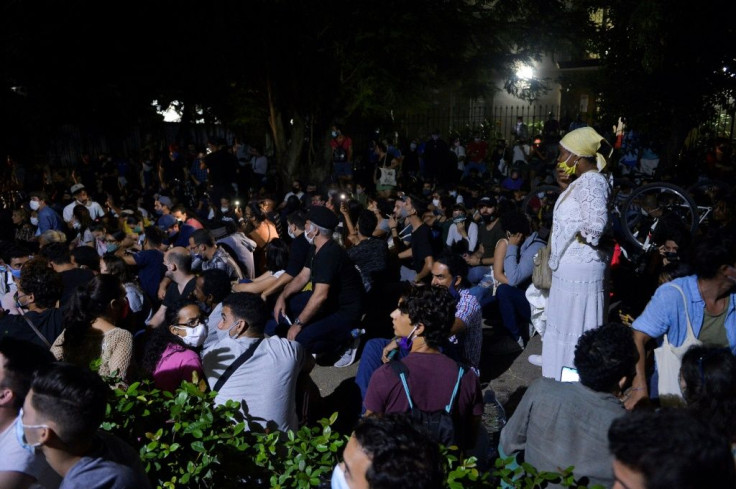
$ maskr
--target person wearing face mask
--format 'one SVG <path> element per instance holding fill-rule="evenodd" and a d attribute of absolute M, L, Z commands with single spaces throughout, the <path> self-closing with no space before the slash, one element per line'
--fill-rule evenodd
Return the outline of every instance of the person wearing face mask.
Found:
<path fill-rule="evenodd" d="M 558 171 L 576 177 L 562 193 L 555 203 L 550 241 L 549 266 L 552 272 L 552 282 L 545 311 L 547 318 L 542 351 L 542 375 L 559 380 L 564 367 L 572 367 L 575 345 L 581 334 L 604 323 L 607 316 L 606 274 L 613 248 L 608 245 L 610 187 L 606 177 L 600 173 L 608 163 L 601 151 L 604 144 L 608 145 L 604 138 L 589 126 L 568 132 L 560 141 L 558 164 Z"/>
<path fill-rule="evenodd" d="M 74 208 L 77 205 L 82 205 L 88 209 L 91 219 L 94 220 L 99 219 L 105 216 L 105 211 L 100 205 L 100 204 L 90 199 L 85 187 L 82 183 L 77 183 L 71 187 L 70 192 L 74 200 L 63 209 L 62 215 L 63 219 L 66 223 L 71 224 L 73 216 Z"/>
<path fill-rule="evenodd" d="M 445 244 L 450 249 L 459 254 L 470 254 L 474 252 L 478 243 L 478 225 L 469 218 L 466 208 L 463 204 L 454 204 L 452 218 L 453 222 L 449 229 Z"/>
<path fill-rule="evenodd" d="M 167 235 L 169 245 L 177 247 L 187 247 L 189 244 L 189 237 L 197 230 L 186 223 L 180 223 L 172 214 L 165 214 L 158 218 L 156 225 Z"/>
<path fill-rule="evenodd" d="M 46 348 L 13 338 L 1 338 L 0 343 L 0 392 L 0 452 L 3 456 L 0 460 L 0 486 L 7 489 L 25 489 L 38 484 L 45 488 L 53 489 L 59 486 L 61 479 L 48 464 L 41 453 L 34 450 L 26 450 L 17 435 L 19 413 L 30 387 L 35 370 L 53 362 L 54 358 Z"/>
<path fill-rule="evenodd" d="M 388 415 L 380 417 L 375 416 L 363 418 L 357 425 L 345 447 L 342 457 L 343 461 L 335 467 L 331 481 L 331 489 L 345 489 L 381 487 L 423 489 L 443 489 L 446 480 L 438 444 L 409 420 L 405 415 Z M 385 481 L 391 481 L 388 486 Z"/>
<path fill-rule="evenodd" d="M 101 358 L 99 370 L 100 376 L 111 376 L 115 371 L 124 383 L 128 377 L 128 372 L 133 356 L 133 338 L 130 332 L 116 326 L 117 322 L 126 317 L 130 311 L 124 286 L 117 277 L 110 275 L 96 275 L 86 286 L 78 288 L 66 308 L 64 320 L 65 329 L 57 338 L 51 349 L 52 354 L 59 360 L 86 367 L 94 360 Z"/>
<path fill-rule="evenodd" d="M 2 284 L 0 284 L 0 291 L 2 291 L 2 297 L 1 304 L 2 308 L 10 314 L 19 314 L 20 312 L 16 305 L 14 296 L 17 291 L 17 284 L 21 277 L 21 267 L 28 261 L 34 257 L 27 249 L 16 246 L 11 246 L 3 251 L 2 259 L 5 264 L 5 269 L 0 276 L 2 279 Z"/>
<path fill-rule="evenodd" d="M 195 271 L 202 271 L 214 268 L 222 269 L 227 272 L 231 280 L 235 281 L 243 279 L 243 274 L 234 258 L 222 247 L 217 245 L 210 232 L 204 229 L 200 229 L 195 231 L 189 238 L 189 249 L 192 254 L 193 259 L 192 268 Z"/>
<path fill-rule="evenodd" d="M 157 328 L 151 331 L 146 341 L 140 367 L 153 379 L 156 388 L 173 392 L 180 386 L 182 381 L 193 382 L 193 374 L 197 373 L 197 379 L 205 379 L 200 357 L 196 350 L 202 346 L 207 336 L 207 329 L 199 307 L 193 302 L 189 300 L 182 300 L 173 307 L 167 310 L 166 321 L 167 327 Z"/>
<path fill-rule="evenodd" d="M 247 405 L 247 413 L 264 426 L 275 426 L 282 431 L 298 429 L 298 419 L 296 407 L 297 381 L 301 373 L 311 369 L 312 363 L 299 343 L 274 336 L 264 339 L 264 326 L 268 317 L 266 306 L 258 295 L 243 292 L 230 294 L 223 300 L 221 318 L 218 328 L 227 333 L 224 337 L 202 352 L 202 357 L 205 375 L 211 389 L 219 392 L 214 403 L 222 404 L 231 399 Z"/>
<path fill-rule="evenodd" d="M 65 363 L 52 363 L 40 367 L 35 373 L 16 424 L 17 440 L 23 448 L 30 452 L 40 452 L 54 471 L 63 478 L 60 488 L 117 489 L 148 489 L 150 485 L 137 452 L 122 440 L 99 430 L 104 419 L 110 388 L 98 375 L 87 368 Z"/>
<path fill-rule="evenodd" d="M 285 194 L 283 201 L 279 204 L 278 209 L 280 210 L 286 207 L 288 201 L 290 196 L 295 196 L 301 201 L 305 194 L 302 190 L 302 182 L 296 179 L 292 181 L 292 185 L 290 191 Z"/>
<path fill-rule="evenodd" d="M 634 338 L 641 357 L 645 355 L 647 343 L 653 338 L 660 344 L 665 335 L 673 352 L 679 352 L 681 358 L 687 348 L 696 344 L 726 348 L 736 355 L 736 237 L 732 230 L 714 231 L 696 244 L 691 263 L 695 273 L 659 286 L 641 315 L 633 322 Z M 640 401 L 648 396 L 664 398 L 663 387 L 676 387 L 666 394 L 681 397 L 678 379 L 679 369 L 664 369 L 656 361 L 657 373 L 656 382 L 647 378 L 644 362 L 640 357 L 631 395 L 627 401 L 627 408 L 632 408 Z"/>
<path fill-rule="evenodd" d="M 44 232 L 48 230 L 62 230 L 62 222 L 60 217 L 52 208 L 47 205 L 48 198 L 45 192 L 39 191 L 30 193 L 30 199 L 29 206 L 32 211 L 36 211 L 38 223 L 35 236 L 39 236 Z"/>
<path fill-rule="evenodd" d="M 363 286 L 359 273 L 343 248 L 332 239 L 333 232 L 338 223 L 338 219 L 333 212 L 324 207 L 313 207 L 309 212 L 304 234 L 311 246 L 304 266 L 299 273 L 284 289 L 276 301 L 271 319 L 266 331 L 270 335 L 281 334 L 302 344 L 309 353 L 320 354 L 336 353 L 340 350 L 352 349 L 353 360 L 359 337 L 353 338 L 350 331 L 358 326 L 363 310 Z M 311 291 L 303 291 L 304 287 L 311 282 Z"/>
<path fill-rule="evenodd" d="M 104 225 L 95 223 L 90 216 L 89 209 L 82 205 L 75 205 L 72 214 L 72 218 L 69 224 L 73 231 L 76 235 L 70 244 L 70 247 L 89 246 L 94 248 L 103 253 L 105 245 L 104 242 Z M 93 234 L 92 227 L 98 227 L 98 231 Z"/>
<path fill-rule="evenodd" d="M 64 328 L 61 310 L 56 307 L 62 293 L 62 285 L 60 275 L 48 267 L 48 262 L 41 258 L 36 258 L 27 262 L 23 267 L 23 275 L 17 280 L 17 290 L 13 297 L 15 305 L 20 314 L 9 314 L 0 318 L 0 337 L 12 337 L 36 344 L 47 349 L 57 338 Z"/>
<path fill-rule="evenodd" d="M 485 196 L 480 199 L 477 204 L 479 213 L 482 221 L 478 230 L 478 246 L 476 250 L 463 255 L 467 264 L 471 267 L 468 273 L 468 280 L 473 285 L 480 283 L 484 276 L 491 273 L 491 268 L 494 263 L 494 256 L 496 245 L 500 239 L 505 238 L 505 231 L 501 222 L 497 218 L 496 214 L 497 208 L 497 202 L 495 197 L 491 196 Z"/>
<path fill-rule="evenodd" d="M 399 345 L 408 349 L 409 353 L 400 361 L 409 373 L 406 378 L 413 405 L 425 412 L 444 410 L 457 383 L 459 367 L 455 361 L 440 352 L 440 347 L 449 335 L 455 316 L 456 301 L 447 289 L 440 287 L 414 287 L 400 299 L 397 309 L 392 312 L 393 327 Z M 478 424 L 483 410 L 483 403 L 478 376 L 471 370 L 467 370 L 461 377 L 451 412 L 456 419 L 455 428 L 457 445 L 464 450 L 474 447 Z M 400 379 L 390 362 L 380 367 L 370 378 L 364 401 L 366 416 L 409 412 L 409 401 Z"/>
<path fill-rule="evenodd" d="M 463 177 L 467 177 L 474 168 L 481 176 L 487 172 L 487 168 L 485 162 L 486 157 L 488 153 L 488 143 L 482 139 L 480 134 L 476 133 L 473 138 L 474 139 L 467 144 L 467 156 L 468 162 L 465 167 Z"/>
<path fill-rule="evenodd" d="M 299 274 L 304 266 L 311 246 L 307 240 L 304 233 L 307 215 L 305 211 L 301 210 L 297 210 L 287 216 L 287 233 L 292 240 L 289 248 L 288 261 L 283 273 L 261 293 L 261 297 L 265 302 L 277 294 Z"/>

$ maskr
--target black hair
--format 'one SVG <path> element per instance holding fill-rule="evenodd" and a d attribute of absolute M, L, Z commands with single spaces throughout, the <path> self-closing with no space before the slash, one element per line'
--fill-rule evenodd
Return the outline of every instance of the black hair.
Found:
<path fill-rule="evenodd" d="M 736 263 L 736 240 L 734 240 L 733 232 L 719 231 L 715 231 L 707 236 L 698 243 L 695 247 L 691 262 L 695 273 L 699 278 L 706 279 L 714 278 L 717 274 L 723 265 L 734 266 Z"/>
<path fill-rule="evenodd" d="M 80 229 L 83 230 L 89 227 L 93 222 L 89 211 L 85 205 L 78 204 L 73 207 L 73 215 L 76 220 L 80 225 Z"/>
<path fill-rule="evenodd" d="M 99 272 L 100 262 L 100 257 L 95 248 L 88 246 L 78 246 L 71 251 L 71 255 L 73 256 L 76 263 L 79 267 L 85 267 L 95 272 Z"/>
<path fill-rule="evenodd" d="M 14 399 L 13 408 L 19 410 L 22 406 L 25 398 L 30 388 L 33 375 L 38 367 L 52 363 L 55 359 L 48 349 L 27 341 L 20 340 L 9 336 L 6 336 L 0 339 L 0 356 L 5 358 L 2 366 L 4 375 L 0 384 L 0 388 L 9 388 L 13 393 Z"/>
<path fill-rule="evenodd" d="M 363 209 L 360 214 L 358 218 L 357 225 L 358 230 L 361 235 L 368 237 L 372 236 L 377 226 L 378 222 L 377 218 L 374 213 L 368 210 Z"/>
<path fill-rule="evenodd" d="M 654 412 L 646 411 L 635 411 L 613 421 L 608 433 L 609 447 L 615 459 L 630 469 L 643 475 L 646 489 L 732 488 L 736 483 L 736 469 L 730 445 L 726 439 L 683 409 L 665 409 Z"/>
<path fill-rule="evenodd" d="M 531 233 L 531 229 L 529 220 L 525 213 L 519 211 L 515 209 L 502 214 L 499 218 L 502 226 L 505 231 L 511 233 L 512 235 L 520 233 L 527 237 Z"/>
<path fill-rule="evenodd" d="M 257 334 L 263 334 L 265 324 L 268 319 L 268 313 L 264 301 L 256 294 L 245 292 L 239 292 L 228 295 L 222 302 L 223 307 L 229 307 L 234 317 L 245 320 L 248 325 L 249 330 L 253 331 Z"/>
<path fill-rule="evenodd" d="M 619 387 L 618 383 L 624 376 L 631 380 L 635 375 L 635 370 L 639 355 L 633 339 L 633 334 L 631 328 L 619 323 L 610 323 L 585 332 L 579 339 L 575 348 L 574 363 L 580 377 L 580 382 L 585 386 L 595 391 L 608 393 L 615 392 Z"/>
<path fill-rule="evenodd" d="M 19 280 L 19 287 L 27 295 L 33 294 L 36 305 L 43 309 L 53 308 L 61 298 L 63 290 L 62 280 L 60 275 L 52 269 L 48 267 L 48 262 L 42 258 L 34 258 L 25 263 L 21 270 L 21 276 Z"/>
<path fill-rule="evenodd" d="M 685 384 L 683 395 L 692 414 L 714 427 L 720 433 L 725 434 L 732 443 L 736 442 L 736 359 L 729 348 L 724 348 L 697 345 L 690 348 L 683 357 L 680 375 Z"/>
<path fill-rule="evenodd" d="M 296 226 L 299 230 L 304 230 L 307 218 L 307 215 L 305 211 L 301 209 L 299 209 L 287 215 L 287 222 Z"/>
<path fill-rule="evenodd" d="M 32 254 L 29 250 L 23 247 L 19 246 L 11 245 L 5 251 L 3 258 L 6 264 L 10 265 L 10 262 L 15 258 L 23 258 L 31 256 Z"/>
<path fill-rule="evenodd" d="M 40 250 L 40 254 L 50 262 L 57 265 L 71 264 L 71 251 L 66 243 L 58 242 L 54 242 L 46 245 Z"/>
<path fill-rule="evenodd" d="M 101 258 L 107 269 L 107 273 L 118 277 L 123 284 L 133 281 L 133 279 L 127 265 L 123 259 L 113 254 L 106 254 Z"/>
<path fill-rule="evenodd" d="M 68 446 L 73 449 L 92 438 L 104 419 L 109 388 L 98 375 L 86 368 L 61 362 L 46 365 L 39 368 L 32 381 L 31 387 L 33 394 L 31 404 L 41 417 L 54 422 L 56 435 Z"/>
<path fill-rule="evenodd" d="M 211 234 L 208 230 L 204 229 L 198 229 L 192 233 L 190 237 L 191 237 L 196 246 L 203 245 L 210 247 L 215 246 L 215 242 Z"/>
<path fill-rule="evenodd" d="M 227 271 L 213 268 L 203 272 L 200 276 L 203 280 L 203 284 L 202 291 L 205 297 L 212 295 L 214 304 L 222 302 L 224 298 L 230 294 L 232 288 L 228 272 Z"/>
<path fill-rule="evenodd" d="M 403 296 L 403 302 L 399 308 L 402 313 L 407 313 L 412 324 L 422 323 L 424 327 L 423 336 L 427 345 L 432 348 L 439 348 L 448 337 L 455 317 L 455 311 L 457 302 L 452 296 L 447 289 L 436 287 L 412 287 L 407 294 Z"/>
<path fill-rule="evenodd" d="M 354 430 L 353 435 L 363 451 L 371 460 L 371 464 L 366 471 L 366 479 L 372 489 L 391 489 L 400 487 L 418 489 L 439 489 L 444 487 L 445 474 L 438 444 L 424 431 L 419 428 L 404 414 L 390 414 L 381 417 L 373 416 L 362 418 Z"/>
<path fill-rule="evenodd" d="M 257 201 L 249 201 L 246 208 L 250 209 L 252 217 L 259 223 L 260 223 L 266 220 L 266 216 Z"/>
<path fill-rule="evenodd" d="M 158 248 L 163 243 L 164 239 L 164 234 L 162 230 L 156 226 L 152 225 L 144 227 L 145 239 L 151 243 L 154 248 Z"/>
<path fill-rule="evenodd" d="M 116 276 L 106 274 L 95 276 L 87 283 L 78 287 L 72 295 L 64 314 L 65 332 L 63 350 L 79 347 L 84 341 L 86 333 L 90 330 L 92 322 L 109 313 L 112 301 L 123 299 L 126 295 L 123 285 Z"/>
<path fill-rule="evenodd" d="M 446 252 L 437 258 L 437 262 L 447 267 L 454 283 L 456 277 L 461 277 L 460 288 L 467 288 L 469 284 L 467 277 L 469 268 L 467 263 L 459 254 Z"/>
<path fill-rule="evenodd" d="M 302 200 L 296 195 L 292 194 L 287 198 L 284 210 L 288 213 L 297 212 L 302 206 Z"/>
<path fill-rule="evenodd" d="M 266 266 L 267 270 L 274 272 L 285 269 L 288 263 L 289 253 L 289 248 L 284 240 L 277 238 L 268 243 L 265 248 L 266 256 Z"/>

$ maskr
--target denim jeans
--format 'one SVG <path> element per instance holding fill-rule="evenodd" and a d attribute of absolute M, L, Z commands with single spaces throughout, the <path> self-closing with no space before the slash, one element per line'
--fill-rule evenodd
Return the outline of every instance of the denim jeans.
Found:
<path fill-rule="evenodd" d="M 525 296 L 525 290 L 506 284 L 501 284 L 497 289 L 496 294 L 496 298 L 504 327 L 517 339 L 522 336 L 522 332 L 520 328 L 520 324 L 525 325 L 529 323 L 531 313 L 529 303 Z"/>

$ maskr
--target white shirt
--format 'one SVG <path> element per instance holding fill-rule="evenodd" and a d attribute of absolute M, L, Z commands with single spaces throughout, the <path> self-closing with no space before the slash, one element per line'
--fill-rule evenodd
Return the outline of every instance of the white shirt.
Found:
<path fill-rule="evenodd" d="M 89 211 L 92 220 L 96 219 L 101 218 L 105 215 L 105 212 L 101 206 L 97 202 L 89 200 L 86 206 Z M 73 210 L 76 205 L 81 205 L 76 200 L 64 207 L 63 212 L 63 218 L 65 222 L 70 222 L 73 217 Z"/>

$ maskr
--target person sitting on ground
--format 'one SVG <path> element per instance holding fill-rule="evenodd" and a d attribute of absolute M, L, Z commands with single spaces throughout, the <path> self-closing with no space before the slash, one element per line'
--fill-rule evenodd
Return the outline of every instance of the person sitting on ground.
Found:
<path fill-rule="evenodd" d="M 383 417 L 374 416 L 362 418 L 354 430 L 343 452 L 343 461 L 335 467 L 332 477 L 332 487 L 351 487 L 371 489 L 386 488 L 439 489 L 444 487 L 445 477 L 438 444 L 423 431 L 419 429 L 404 415 L 388 415 Z"/>
<path fill-rule="evenodd" d="M 90 489 L 147 489 L 150 485 L 137 453 L 133 448 L 114 436 L 97 431 L 104 420 L 109 389 L 99 376 L 85 368 L 65 363 L 52 363 L 38 369 L 33 378 L 30 390 L 24 402 L 19 421 L 22 427 L 20 443 L 27 450 L 40 449 L 48 463 L 59 476 L 64 477 L 59 489 L 69 489 L 82 487 Z"/>
<path fill-rule="evenodd" d="M 3 251 L 2 255 L 3 261 L 7 267 L 6 273 L 3 274 L 3 282 L 0 286 L 0 291 L 3 291 L 1 302 L 2 309 L 8 314 L 15 315 L 22 313 L 17 306 L 15 298 L 17 291 L 17 284 L 21 276 L 22 266 L 35 256 L 27 249 L 12 245 Z"/>
<path fill-rule="evenodd" d="M 272 222 L 268 220 L 260 205 L 256 202 L 249 202 L 244 210 L 244 233 L 256 243 L 256 249 L 254 253 L 255 265 L 255 274 L 259 275 L 265 272 L 265 246 L 272 240 L 279 238 L 278 231 Z"/>
<path fill-rule="evenodd" d="M 200 310 L 196 303 L 189 300 L 183 300 L 167 310 L 166 323 L 169 327 L 161 327 L 151 330 L 145 345 L 145 349 L 141 362 L 141 366 L 145 373 L 153 379 L 156 388 L 173 392 L 181 385 L 182 381 L 193 382 L 193 374 L 197 372 L 197 379 L 205 379 L 199 354 L 194 350 L 202 346 L 207 335 L 207 329 Z"/>
<path fill-rule="evenodd" d="M 614 488 L 635 489 L 676 489 L 731 488 L 736 486 L 736 472 L 731 448 L 724 437 L 682 409 L 666 409 L 658 411 L 637 411 L 614 421 L 608 433 L 609 447 L 614 459 L 612 466 L 615 482 Z"/>
<path fill-rule="evenodd" d="M 229 295 L 222 302 L 221 321 L 218 328 L 226 333 L 225 337 L 202 352 L 203 366 L 210 388 L 218 392 L 215 402 L 221 404 L 229 400 L 242 401 L 244 413 L 249 416 L 249 421 L 268 426 L 274 423 L 282 431 L 299 429 L 296 407 L 296 384 L 300 373 L 312 365 L 306 361 L 304 351 L 298 343 L 274 336 L 264 339 L 264 326 L 268 317 L 266 306 L 258 295 L 240 292 Z"/>
<path fill-rule="evenodd" d="M 79 268 L 75 263 L 72 263 L 71 253 L 68 247 L 63 243 L 51 243 L 42 248 L 40 254 L 47 259 L 52 269 L 60 275 L 63 287 L 60 302 L 62 306 L 66 305 L 78 286 L 86 284 L 95 276 L 91 270 Z"/>
<path fill-rule="evenodd" d="M 195 230 L 189 238 L 189 242 L 188 247 L 194 258 L 192 265 L 192 270 L 197 271 L 202 271 L 214 268 L 225 270 L 233 281 L 243 279 L 243 274 L 237 263 L 229 253 L 223 248 L 217 245 L 210 232 L 204 229 Z"/>
<path fill-rule="evenodd" d="M 649 389 L 645 368 L 645 347 L 651 338 L 661 340 L 665 334 L 672 347 L 685 349 L 698 342 L 707 345 L 730 348 L 736 354 L 736 290 L 733 285 L 736 280 L 736 236 L 730 232 L 716 232 L 703 239 L 696 246 L 692 262 L 695 275 L 676 279 L 659 287 L 642 314 L 633 323 L 635 338 L 640 355 L 632 396 L 627 400 L 627 408 L 631 409 L 640 401 L 648 397 Z M 671 390 L 676 391 L 678 368 L 673 371 L 658 372 L 659 382 L 657 386 L 664 385 L 674 386 Z M 668 392 L 669 395 L 678 396 L 680 392 Z"/>
<path fill-rule="evenodd" d="M 573 465 L 575 478 L 587 477 L 590 483 L 611 487 L 614 481 L 607 441 L 607 434 L 613 420 L 627 414 L 623 404 L 624 392 L 634 375 L 638 355 L 630 328 L 620 324 L 610 323 L 584 333 L 578 341 L 575 351 L 575 364 L 580 382 L 561 382 L 548 378 L 537 379 L 529 386 L 517 408 L 500 433 L 500 451 L 503 458 L 523 452 L 524 461 L 541 471 L 554 471 Z"/>
<path fill-rule="evenodd" d="M 388 264 L 388 249 L 386 241 L 378 238 L 374 238 L 373 235 L 377 226 L 377 219 L 374 213 L 368 210 L 363 210 L 358 218 L 356 244 L 347 250 L 348 255 L 360 272 L 364 287 L 366 292 L 370 292 L 376 282 L 380 283 L 385 282 Z"/>
<path fill-rule="evenodd" d="M 82 205 L 77 205 L 73 208 L 72 219 L 69 223 L 75 234 L 75 236 L 69 244 L 70 248 L 81 246 L 87 246 L 96 247 L 95 238 L 92 232 L 92 226 L 95 224 L 90 216 L 89 209 Z"/>
<path fill-rule="evenodd" d="M 64 207 L 62 214 L 63 220 L 71 226 L 72 225 L 74 209 L 76 205 L 82 205 L 88 209 L 91 220 L 95 220 L 104 217 L 105 213 L 100 204 L 90 199 L 84 184 L 78 183 L 71 187 L 70 192 L 71 196 L 75 199 L 69 204 Z"/>
<path fill-rule="evenodd" d="M 357 326 L 362 312 L 363 288 L 359 274 L 345 252 L 332 238 L 334 229 L 337 225 L 337 216 L 326 207 L 311 207 L 305 229 L 306 240 L 313 243 L 303 269 L 286 287 L 277 300 L 274 309 L 273 319 L 265 332 L 270 335 L 278 333 L 302 344 L 309 353 L 323 354 L 335 352 L 342 348 L 351 353 L 350 364 L 354 359 L 355 341 L 360 339 L 351 337 L 351 330 Z M 312 291 L 303 292 L 304 287 L 311 282 Z"/>
<path fill-rule="evenodd" d="M 192 227 L 196 230 L 197 229 L 204 229 L 204 225 L 195 217 L 193 213 L 187 210 L 183 204 L 176 204 L 171 210 L 171 214 L 179 221 Z"/>
<path fill-rule="evenodd" d="M 48 263 L 43 258 L 34 258 L 23 265 L 21 278 L 17 280 L 16 306 L 22 311 L 22 315 L 6 315 L 0 318 L 0 337 L 13 337 L 17 339 L 27 341 L 48 349 L 61 333 L 64 327 L 62 320 L 62 311 L 56 307 L 62 292 L 62 285 L 60 275 L 48 267 Z M 29 321 L 36 329 L 30 328 Z"/>
<path fill-rule="evenodd" d="M 172 214 L 165 214 L 158 218 L 156 224 L 164 233 L 168 240 L 168 244 L 173 247 L 185 247 L 189 246 L 189 237 L 194 233 L 195 228 L 185 223 L 180 223 Z"/>
<path fill-rule="evenodd" d="M 156 226 L 147 226 L 144 230 L 142 245 L 142 250 L 137 252 L 132 253 L 125 249 L 118 250 L 117 255 L 123 259 L 127 265 L 137 267 L 139 281 L 142 288 L 153 305 L 158 304 L 159 299 L 158 296 L 159 286 L 164 276 L 165 268 L 163 264 L 164 257 L 164 253 L 161 249 L 163 244 L 164 236 L 163 232 Z"/>
<path fill-rule="evenodd" d="M 0 487 L 7 489 L 26 489 L 38 484 L 45 488 L 51 489 L 59 486 L 61 479 L 48 464 L 40 452 L 24 450 L 17 436 L 20 409 L 29 390 L 35 369 L 55 361 L 47 348 L 13 338 L 1 338 L 0 343 L 0 444 Z"/>
<path fill-rule="evenodd" d="M 453 323 L 456 302 L 447 289 L 437 287 L 413 287 L 408 294 L 400 299 L 397 309 L 391 314 L 395 334 L 409 350 L 409 354 L 400 360 L 408 371 L 407 382 L 413 406 L 425 412 L 443 411 L 453 397 L 453 387 L 458 384 L 459 366 L 455 361 L 440 352 L 440 347 L 449 335 Z M 460 448 L 466 450 L 474 447 L 479 422 L 483 409 L 483 404 L 479 379 L 470 369 L 463 374 L 458 386 L 451 414 L 455 420 L 455 440 Z M 402 385 L 402 380 L 389 362 L 374 372 L 368 385 L 364 402 L 366 416 L 409 412 L 410 402 Z"/>
<path fill-rule="evenodd" d="M 736 448 L 736 359 L 729 349 L 703 346 L 693 346 L 684 354 L 680 375 L 680 381 L 683 394 L 688 409 L 692 415 L 710 425 L 719 433 L 725 435 L 733 447 Z"/>
<path fill-rule="evenodd" d="M 95 360 L 100 359 L 99 376 L 109 376 L 115 374 L 125 382 L 128 378 L 128 373 L 133 355 L 133 338 L 130 332 L 115 325 L 129 313 L 125 289 L 119 279 L 111 275 L 97 275 L 85 286 L 80 286 L 72 296 L 64 314 L 64 330 L 57 338 L 50 350 L 57 359 L 87 367 Z"/>
<path fill-rule="evenodd" d="M 288 261 L 283 274 L 270 284 L 268 288 L 262 292 L 261 297 L 265 301 L 282 291 L 285 286 L 300 273 L 306 262 L 307 255 L 310 249 L 310 244 L 307 240 L 304 234 L 304 230 L 307 218 L 306 212 L 302 210 L 297 210 L 287 216 L 287 233 L 292 240 L 289 250 Z"/>
<path fill-rule="evenodd" d="M 478 226 L 469 216 L 464 204 L 455 204 L 453 207 L 452 217 L 453 223 L 450 225 L 447 238 L 445 243 L 448 248 L 454 252 L 460 254 L 467 253 L 469 254 L 475 252 L 478 242 Z"/>
<path fill-rule="evenodd" d="M 71 262 L 80 268 L 90 270 L 94 274 L 98 274 L 100 270 L 99 267 L 99 260 L 100 256 L 94 248 L 86 246 L 78 247 L 71 250 Z"/>
<path fill-rule="evenodd" d="M 274 283 L 285 271 L 288 261 L 288 248 L 285 242 L 280 239 L 275 239 L 266 245 L 266 272 L 251 281 L 246 279 L 233 286 L 233 292 L 245 292 L 254 293 L 260 295 Z"/>
<path fill-rule="evenodd" d="M 130 315 L 124 320 L 125 324 L 121 326 L 135 334 L 139 329 L 143 327 L 145 321 L 151 313 L 151 305 L 150 301 L 139 285 L 136 279 L 132 277 L 123 259 L 115 255 L 107 254 L 100 259 L 100 273 L 116 276 L 124 285 L 126 292 L 126 296 L 130 309 Z"/>
<path fill-rule="evenodd" d="M 163 264 L 166 268 L 165 279 L 161 281 L 168 284 L 160 306 L 152 318 L 148 321 L 148 325 L 152 327 L 158 327 L 164 323 L 167 308 L 172 306 L 181 299 L 190 298 L 194 291 L 196 283 L 196 276 L 191 270 L 192 259 L 188 249 L 181 247 L 175 247 L 166 252 L 163 260 Z"/>

